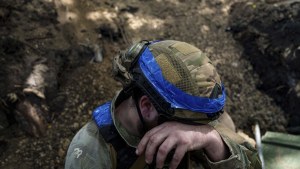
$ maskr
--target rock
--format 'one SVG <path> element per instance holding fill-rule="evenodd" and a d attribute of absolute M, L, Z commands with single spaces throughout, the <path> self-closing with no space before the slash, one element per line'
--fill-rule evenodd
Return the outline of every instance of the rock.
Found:
<path fill-rule="evenodd" d="M 62 158 L 63 157 L 65 156 L 65 152 L 61 147 L 58 151 L 58 156 Z"/>
<path fill-rule="evenodd" d="M 94 47 L 94 56 L 93 61 L 97 63 L 98 63 L 102 62 L 103 58 L 103 53 L 102 55 L 103 49 L 98 46 L 100 45 L 95 44 Z"/>
<path fill-rule="evenodd" d="M 75 122 L 72 126 L 72 131 L 77 131 L 79 128 L 80 127 L 79 123 Z"/>
<path fill-rule="evenodd" d="M 70 143 L 70 139 L 66 139 L 68 138 L 64 139 L 63 144 L 64 145 L 62 145 L 64 150 L 68 150 L 67 149 Z"/>

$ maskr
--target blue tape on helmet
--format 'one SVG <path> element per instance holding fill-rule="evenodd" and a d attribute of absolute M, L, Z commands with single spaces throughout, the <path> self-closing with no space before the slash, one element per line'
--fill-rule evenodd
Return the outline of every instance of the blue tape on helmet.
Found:
<path fill-rule="evenodd" d="M 224 107 L 226 98 L 225 90 L 222 84 L 222 94 L 219 98 L 213 99 L 209 98 L 190 95 L 179 89 L 164 78 L 161 70 L 153 55 L 147 46 L 142 54 L 139 59 L 139 64 L 140 68 L 149 82 L 166 101 L 170 103 L 172 108 L 189 110 L 195 112 L 199 112 L 208 114 L 213 113 L 220 111 Z"/>

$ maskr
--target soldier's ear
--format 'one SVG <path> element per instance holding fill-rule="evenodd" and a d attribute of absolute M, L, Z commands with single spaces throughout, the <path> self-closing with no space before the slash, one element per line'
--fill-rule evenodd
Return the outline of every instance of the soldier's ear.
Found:
<path fill-rule="evenodd" d="M 157 112 L 154 106 L 148 96 L 144 95 L 140 98 L 139 102 L 139 106 L 140 106 L 141 113 L 145 121 L 150 121 L 156 119 L 158 113 Z"/>

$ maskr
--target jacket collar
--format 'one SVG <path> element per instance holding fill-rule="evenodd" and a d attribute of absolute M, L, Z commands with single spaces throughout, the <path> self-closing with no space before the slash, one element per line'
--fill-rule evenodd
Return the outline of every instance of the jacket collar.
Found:
<path fill-rule="evenodd" d="M 116 119 L 115 112 L 115 106 L 117 99 L 119 99 L 121 97 L 120 94 L 122 92 L 118 92 L 116 96 L 113 98 L 111 106 L 111 116 L 113 120 L 113 122 L 117 130 L 120 135 L 125 141 L 129 146 L 136 148 L 141 139 L 140 137 L 135 136 L 131 134 L 125 129 L 117 118 Z"/>

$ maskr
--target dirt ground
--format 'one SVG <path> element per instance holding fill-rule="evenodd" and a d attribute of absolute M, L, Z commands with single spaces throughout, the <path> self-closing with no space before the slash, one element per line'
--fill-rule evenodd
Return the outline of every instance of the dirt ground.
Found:
<path fill-rule="evenodd" d="M 111 99 L 122 86 L 111 79 L 111 67 L 112 59 L 118 52 L 134 42 L 144 39 L 172 39 L 184 41 L 195 45 L 208 54 L 220 73 L 227 91 L 227 104 L 225 109 L 232 117 L 237 127 L 253 137 L 251 126 L 258 121 L 263 134 L 266 130 L 295 133 L 299 134 L 300 112 L 300 2 L 291 0 L 283 1 L 270 0 L 260 1 L 217 0 L 213 1 L 203 0 L 158 0 L 154 1 L 118 0 L 46 0 L 42 1 L 28 0 L 0 1 L 0 96 L 4 97 L 7 93 L 21 91 L 25 79 L 32 70 L 32 60 L 46 57 L 56 83 L 46 91 L 47 104 L 49 108 L 48 124 L 45 136 L 40 138 L 31 137 L 21 130 L 17 122 L 11 122 L 0 129 L 0 168 L 10 169 L 21 168 L 27 169 L 38 168 L 63 168 L 67 148 L 73 136 L 91 117 L 92 110 L 97 106 Z M 5 121 L 7 117 L 0 116 L 0 122 Z"/>

